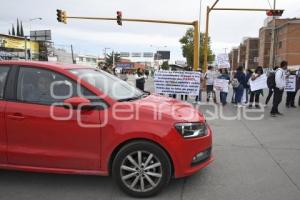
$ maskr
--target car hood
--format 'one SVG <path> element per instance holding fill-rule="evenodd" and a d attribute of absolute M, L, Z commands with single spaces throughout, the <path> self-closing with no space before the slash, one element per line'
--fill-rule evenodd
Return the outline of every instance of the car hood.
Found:
<path fill-rule="evenodd" d="M 205 118 L 203 114 L 198 111 L 193 105 L 188 103 L 171 98 L 152 94 L 142 99 L 132 102 L 137 105 L 141 112 L 151 112 L 161 117 L 161 120 L 164 120 L 166 118 L 173 120 L 175 122 L 204 122 Z"/>

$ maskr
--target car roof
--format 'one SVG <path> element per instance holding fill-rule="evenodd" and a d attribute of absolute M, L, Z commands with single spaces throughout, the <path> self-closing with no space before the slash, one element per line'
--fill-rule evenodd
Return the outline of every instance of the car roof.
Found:
<path fill-rule="evenodd" d="M 66 70 L 75 69 L 86 69 L 90 68 L 91 69 L 95 69 L 95 68 L 87 66 L 82 65 L 70 64 L 65 64 L 56 62 L 38 61 L 31 61 L 13 60 L 0 60 L 0 65 L 16 65 L 31 66 L 35 66 L 45 68 L 54 68 Z"/>

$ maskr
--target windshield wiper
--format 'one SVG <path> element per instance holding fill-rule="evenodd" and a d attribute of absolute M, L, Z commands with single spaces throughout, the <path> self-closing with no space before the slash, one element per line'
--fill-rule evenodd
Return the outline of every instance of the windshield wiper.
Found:
<path fill-rule="evenodd" d="M 145 92 L 141 95 L 132 97 L 121 99 L 117 100 L 120 102 L 129 101 L 131 101 L 139 99 L 144 98 L 150 95 L 150 93 L 149 92 Z"/>
<path fill-rule="evenodd" d="M 131 101 L 136 100 L 141 98 L 143 95 L 139 96 L 136 96 L 122 99 L 117 100 L 120 102 L 129 101 Z"/>

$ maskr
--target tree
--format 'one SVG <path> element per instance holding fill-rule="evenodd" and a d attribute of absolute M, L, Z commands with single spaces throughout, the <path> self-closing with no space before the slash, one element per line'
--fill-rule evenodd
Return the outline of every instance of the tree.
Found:
<path fill-rule="evenodd" d="M 13 23 L 12 25 L 12 33 L 11 33 L 14 37 L 16 34 L 15 33 L 15 29 Z"/>
<path fill-rule="evenodd" d="M 119 62 L 121 58 L 120 55 L 121 54 L 117 54 L 112 52 L 111 54 L 107 54 L 105 60 L 107 68 L 108 67 L 112 67 L 113 65 L 113 53 L 115 58 L 115 63 Z"/>
<path fill-rule="evenodd" d="M 164 61 L 161 66 L 161 69 L 164 70 L 169 70 L 169 66 L 168 61 Z"/>
<path fill-rule="evenodd" d="M 189 28 L 186 32 L 185 34 L 179 41 L 182 45 L 182 52 L 184 57 L 186 58 L 188 66 L 190 66 L 190 68 L 193 64 L 194 48 L 194 40 L 193 38 L 194 34 L 194 30 L 193 28 Z M 200 56 L 199 60 L 200 66 L 203 66 L 204 60 L 204 33 L 200 33 Z M 215 56 L 212 52 L 210 44 L 210 39 L 209 37 L 208 54 L 208 62 L 210 62 L 214 61 L 215 57 Z"/>
<path fill-rule="evenodd" d="M 11 31 L 9 29 L 8 34 L 11 35 Z"/>
<path fill-rule="evenodd" d="M 21 20 L 20 29 L 20 36 L 24 37 L 24 33 L 22 21 Z"/>
<path fill-rule="evenodd" d="M 17 19 L 17 34 L 16 32 L 17 36 L 20 36 L 20 27 L 18 17 Z"/>

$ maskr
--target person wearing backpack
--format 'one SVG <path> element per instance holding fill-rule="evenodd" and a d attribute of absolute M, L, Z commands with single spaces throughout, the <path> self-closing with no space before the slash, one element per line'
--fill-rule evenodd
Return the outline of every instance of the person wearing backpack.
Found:
<path fill-rule="evenodd" d="M 246 85 L 245 89 L 246 97 L 246 103 L 245 101 L 246 105 L 249 101 L 250 86 L 250 81 L 249 83 L 251 76 L 252 78 L 253 73 L 249 68 L 246 73 Z"/>
<path fill-rule="evenodd" d="M 282 100 L 282 98 L 286 82 L 286 71 L 288 66 L 288 62 L 286 61 L 282 61 L 280 65 L 280 66 L 279 70 L 278 68 L 275 74 L 275 86 L 274 91 L 273 106 L 271 112 L 271 116 L 274 117 L 278 116 L 283 114 L 278 111 L 278 106 L 279 106 Z"/>
<path fill-rule="evenodd" d="M 272 71 L 269 72 L 267 80 L 267 84 L 269 89 L 268 95 L 266 99 L 265 104 L 266 106 L 269 103 L 270 99 L 273 95 L 275 86 L 276 85 L 275 80 L 275 75 L 276 71 L 279 67 L 277 66 L 275 67 L 274 67 Z"/>

